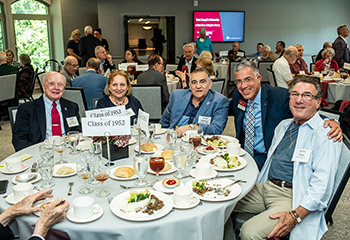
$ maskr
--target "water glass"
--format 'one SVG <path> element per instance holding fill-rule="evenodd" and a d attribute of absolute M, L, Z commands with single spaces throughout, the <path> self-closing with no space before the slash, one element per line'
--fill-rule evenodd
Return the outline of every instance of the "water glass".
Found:
<path fill-rule="evenodd" d="M 89 149 L 86 149 L 81 151 L 80 155 L 82 167 L 78 173 L 80 177 L 84 180 L 84 187 L 78 192 L 81 194 L 88 194 L 94 191 L 92 189 L 88 187 L 87 182 L 89 179 L 91 175 L 90 170 L 90 159 L 91 157 Z"/>
<path fill-rule="evenodd" d="M 62 155 L 66 148 L 66 144 L 64 138 L 57 138 L 59 139 L 54 139 L 53 144 L 55 151 L 60 154 L 60 160 L 56 163 L 58 164 L 67 163 L 67 161 L 63 159 Z"/>
<path fill-rule="evenodd" d="M 75 155 L 78 154 L 77 149 L 77 145 L 79 144 L 80 134 L 78 131 L 71 131 L 67 133 L 68 138 L 70 146 L 71 145 L 73 149 L 74 150 L 70 152 L 71 155 Z"/>
<path fill-rule="evenodd" d="M 148 157 L 146 156 L 140 155 L 133 157 L 134 166 L 136 173 L 137 177 L 138 175 L 138 179 L 135 183 L 136 186 L 144 186 L 148 183 L 143 179 L 146 177 L 148 168 Z"/>
<path fill-rule="evenodd" d="M 173 175 L 178 178 L 182 178 L 186 176 L 183 172 L 184 169 L 186 164 L 187 154 L 185 152 L 179 151 L 175 151 L 173 154 L 173 158 L 174 164 L 178 171 L 177 172 L 177 173 Z"/>
<path fill-rule="evenodd" d="M 99 184 L 99 181 L 96 180 L 95 177 L 96 176 L 98 167 L 101 161 L 101 147 L 100 143 L 95 143 L 97 142 L 93 143 L 92 143 L 90 147 L 90 151 L 91 157 L 89 163 L 91 177 L 89 181 L 87 182 L 90 184 L 95 185 Z"/>
<path fill-rule="evenodd" d="M 170 149 L 172 150 L 173 149 L 177 138 L 177 134 L 176 130 L 170 129 L 168 131 L 167 129 L 166 136 L 166 140 L 168 144 Z"/>
<path fill-rule="evenodd" d="M 51 181 L 52 177 L 54 162 L 54 153 L 53 146 L 50 144 L 45 143 L 41 145 L 40 144 L 39 149 L 41 160 L 37 163 L 39 163 L 39 172 L 42 176 L 43 182 L 40 186 L 43 188 L 50 188 L 56 185 Z"/>

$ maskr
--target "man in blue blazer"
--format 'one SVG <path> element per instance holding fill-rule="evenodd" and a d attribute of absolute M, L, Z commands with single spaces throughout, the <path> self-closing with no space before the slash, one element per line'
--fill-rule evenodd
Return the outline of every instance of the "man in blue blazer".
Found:
<path fill-rule="evenodd" d="M 220 93 L 210 90 L 212 83 L 208 72 L 204 69 L 197 69 L 191 74 L 190 89 L 184 90 L 176 90 L 171 94 L 169 104 L 168 104 L 160 122 L 163 128 L 175 128 L 179 137 L 183 136 L 183 133 L 189 130 L 202 129 L 205 134 L 213 135 L 222 133 L 226 125 L 229 102 L 227 98 Z"/>
<path fill-rule="evenodd" d="M 75 87 L 82 87 L 84 91 L 84 93 L 88 108 L 88 110 L 92 110 L 93 108 L 93 100 L 101 98 L 103 96 L 105 87 L 106 85 L 107 78 L 104 76 L 98 73 L 100 68 L 100 63 L 98 59 L 94 58 L 90 58 L 87 63 L 86 65 L 86 69 L 87 69 L 86 73 L 74 79 L 73 78 L 72 86 Z"/>
<path fill-rule="evenodd" d="M 255 119 L 254 128 L 254 152 L 253 156 L 260 171 L 266 159 L 268 150 L 270 147 L 276 126 L 283 120 L 292 117 L 289 107 L 289 94 L 287 89 L 276 87 L 272 87 L 268 85 L 261 85 L 261 76 L 255 63 L 244 60 L 236 66 L 235 71 L 236 82 L 237 88 L 234 92 L 229 108 L 229 115 L 233 115 L 234 117 L 236 132 L 236 136 L 239 140 L 242 147 L 244 147 L 245 137 L 246 111 L 249 100 L 254 102 Z M 342 139 L 339 125 L 334 121 L 328 121 L 325 122 L 325 127 L 330 125 L 332 128 L 329 133 L 329 136 L 338 140 Z"/>

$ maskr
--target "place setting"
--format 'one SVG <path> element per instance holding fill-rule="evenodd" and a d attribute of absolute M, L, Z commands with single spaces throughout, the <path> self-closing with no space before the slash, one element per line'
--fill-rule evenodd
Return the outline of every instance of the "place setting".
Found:
<path fill-rule="evenodd" d="M 20 201 L 26 197 L 34 193 L 38 192 L 38 190 L 34 189 L 33 185 L 30 183 L 19 183 L 15 185 L 14 185 L 12 189 L 12 193 L 9 194 L 6 198 L 7 203 L 13 205 Z"/>
<path fill-rule="evenodd" d="M 17 157 L 12 157 L 4 160 L 5 165 L 4 166 L 0 168 L 0 172 L 4 174 L 16 174 L 24 171 L 28 169 L 29 167 L 29 165 L 23 164 L 21 158 Z"/>
<path fill-rule="evenodd" d="M 95 204 L 95 202 L 93 198 L 89 196 L 82 196 L 73 200 L 72 205 L 72 206 L 67 212 L 67 219 L 72 222 L 79 223 L 86 223 L 94 221 L 98 219 L 102 216 L 104 212 L 102 207 L 98 204 Z"/>
<path fill-rule="evenodd" d="M 191 188 L 187 187 L 186 188 L 185 184 L 174 189 L 172 197 L 172 199 L 174 203 L 174 208 L 179 209 L 190 209 L 195 207 L 200 204 L 200 199 L 195 196 Z"/>

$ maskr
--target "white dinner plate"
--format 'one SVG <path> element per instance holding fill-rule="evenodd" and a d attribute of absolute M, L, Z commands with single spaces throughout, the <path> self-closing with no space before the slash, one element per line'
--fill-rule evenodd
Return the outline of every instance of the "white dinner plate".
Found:
<path fill-rule="evenodd" d="M 194 195 L 200 199 L 206 201 L 216 202 L 225 201 L 231 200 L 237 197 L 241 194 L 242 190 L 241 186 L 237 183 L 230 187 L 229 188 L 231 191 L 229 195 L 228 196 L 220 195 L 217 194 L 212 191 L 208 192 L 206 192 L 203 196 L 198 194 L 194 192 Z M 233 180 L 225 178 L 222 179 L 208 180 L 207 183 L 210 186 L 216 186 L 220 183 L 222 187 L 224 187 L 232 183 L 234 180 Z M 193 180 L 186 183 L 186 187 L 191 187 L 189 186 L 190 184 L 192 188 L 192 182 L 196 180 Z"/>
<path fill-rule="evenodd" d="M 228 169 L 230 168 L 221 168 L 214 166 L 215 170 L 218 171 L 224 171 L 228 172 L 233 171 L 237 171 L 246 167 L 247 163 L 247 162 L 244 158 L 240 157 L 238 157 L 238 161 L 241 162 L 241 165 L 237 166 L 239 167 Z M 202 161 L 209 162 L 210 164 L 210 159 L 211 159 L 218 155 L 219 154 L 211 154 L 204 156 L 199 160 Z"/>
<path fill-rule="evenodd" d="M 197 171 L 196 173 L 196 169 L 192 169 L 190 172 L 190 176 L 191 176 L 196 179 L 199 180 L 204 180 L 213 178 L 217 176 L 217 171 L 215 170 L 213 170 L 209 176 L 204 177 L 198 176 Z"/>
<path fill-rule="evenodd" d="M 222 139 L 226 141 L 227 142 L 226 144 L 231 142 L 235 142 L 239 141 L 235 138 L 230 136 L 222 135 L 206 135 L 202 138 L 206 139 L 214 136 L 217 136 Z M 219 148 L 226 148 L 226 145 L 222 146 L 216 146 Z M 208 145 L 208 144 L 205 140 L 205 144 L 201 143 L 204 145 Z"/>
<path fill-rule="evenodd" d="M 191 204 L 187 205 L 188 206 L 177 205 L 175 204 L 174 199 L 174 195 L 171 196 L 171 197 L 174 203 L 174 208 L 179 209 L 190 209 L 195 207 L 200 203 L 200 199 L 195 196 L 192 196 L 191 200 Z"/>
<path fill-rule="evenodd" d="M 155 151 L 151 151 L 147 152 L 141 149 L 141 153 L 146 154 L 152 154 L 158 151 L 162 151 L 164 148 L 164 146 L 160 144 L 155 143 L 157 144 L 154 144 L 158 147 L 157 148 Z M 134 149 L 137 153 L 139 151 L 139 147 L 137 144 Z"/>
<path fill-rule="evenodd" d="M 74 175 L 77 174 L 77 164 L 75 163 L 65 163 L 63 164 L 59 164 L 54 166 L 53 168 L 53 172 L 52 176 L 55 177 L 63 178 L 65 177 L 69 177 Z M 73 172 L 69 174 L 63 175 L 59 175 L 57 174 L 57 170 L 61 168 L 62 167 L 64 166 L 68 166 L 74 169 L 74 172 Z"/>
<path fill-rule="evenodd" d="M 169 193 L 173 193 L 175 188 L 168 188 L 163 185 L 162 181 L 157 181 L 159 182 L 156 182 L 153 186 L 154 189 L 160 192 Z M 183 183 L 179 182 L 181 183 L 177 186 L 183 186 Z"/>
<path fill-rule="evenodd" d="M 9 171 L 7 167 L 8 166 L 5 166 L 1 168 L 0 167 L 0 172 L 4 174 L 16 174 L 24 171 L 28 169 L 29 165 L 22 164 L 22 169 L 15 171 Z"/>
<path fill-rule="evenodd" d="M 94 221 L 100 218 L 103 214 L 103 208 L 97 204 L 95 204 L 99 207 L 99 211 L 97 213 L 93 213 L 93 215 L 87 218 L 77 218 L 74 214 L 74 209 L 73 207 L 67 211 L 67 219 L 71 221 L 71 222 L 80 223 L 85 223 Z"/>
<path fill-rule="evenodd" d="M 35 175 L 37 175 L 35 176 L 37 177 L 32 180 L 27 183 L 31 183 L 32 184 L 37 182 L 41 180 L 41 175 L 38 173 L 29 173 Z M 17 176 L 21 176 L 19 175 L 17 175 L 13 177 L 11 181 L 13 184 L 18 184 L 23 182 L 18 182 L 16 179 Z"/>
<path fill-rule="evenodd" d="M 131 221 L 137 221 L 139 222 L 155 220 L 165 216 L 172 210 L 173 206 L 173 200 L 167 195 L 163 193 L 152 190 L 149 190 L 150 193 L 154 195 L 158 198 L 163 201 L 164 205 L 163 208 L 155 212 L 151 215 L 148 214 L 141 211 L 133 213 L 124 213 L 124 212 L 120 210 L 120 207 L 126 204 L 130 195 L 130 191 L 124 192 L 118 195 L 111 201 L 110 206 L 111 211 L 117 216 L 123 219 Z M 135 189 L 137 190 L 132 190 L 135 191 L 142 191 L 145 189 Z"/>
<path fill-rule="evenodd" d="M 176 168 L 172 162 L 166 161 L 167 163 L 171 165 L 171 168 L 168 170 L 164 172 L 160 172 L 159 175 L 162 175 L 174 173 L 177 169 Z M 149 167 L 147 172 L 151 174 L 157 174 Z"/>
<path fill-rule="evenodd" d="M 129 178 L 123 178 L 115 176 L 114 173 L 116 170 L 117 169 L 121 167 L 128 167 L 133 168 L 133 166 L 131 165 L 124 165 L 122 166 L 118 166 L 111 169 L 109 173 L 109 177 L 116 180 L 123 180 L 121 181 L 129 180 L 133 180 L 138 178 L 136 174 L 136 173 L 132 176 Z"/>

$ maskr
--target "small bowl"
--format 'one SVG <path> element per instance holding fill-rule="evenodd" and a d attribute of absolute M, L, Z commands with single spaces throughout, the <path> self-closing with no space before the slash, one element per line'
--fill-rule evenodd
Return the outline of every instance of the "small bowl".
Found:
<path fill-rule="evenodd" d="M 178 186 L 180 184 L 180 180 L 177 178 L 167 178 L 162 181 L 163 186 L 165 186 L 167 188 L 174 188 Z"/>
<path fill-rule="evenodd" d="M 203 148 L 203 151 L 206 153 L 213 153 L 217 151 L 217 147 L 214 145 L 210 145 L 208 146 Z"/>

